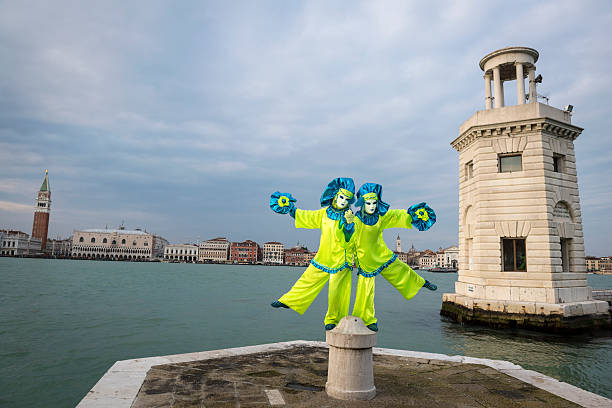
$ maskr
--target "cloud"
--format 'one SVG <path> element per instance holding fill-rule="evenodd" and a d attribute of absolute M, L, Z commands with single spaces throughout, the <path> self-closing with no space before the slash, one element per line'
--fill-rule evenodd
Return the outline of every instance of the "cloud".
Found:
<path fill-rule="evenodd" d="M 7 201 L 0 200 L 0 209 L 7 212 L 18 213 L 33 213 L 33 206 L 24 204 Z"/>

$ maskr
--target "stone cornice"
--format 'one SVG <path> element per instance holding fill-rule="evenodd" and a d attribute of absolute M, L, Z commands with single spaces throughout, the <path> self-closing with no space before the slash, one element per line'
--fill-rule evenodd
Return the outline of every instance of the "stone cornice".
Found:
<path fill-rule="evenodd" d="M 471 145 L 475 140 L 482 137 L 515 136 L 528 133 L 539 132 L 544 132 L 566 139 L 573 141 L 580 135 L 583 130 L 582 128 L 569 124 L 560 122 L 549 118 L 534 118 L 536 119 L 508 122 L 504 122 L 470 127 L 451 142 L 451 146 L 459 152 Z"/>

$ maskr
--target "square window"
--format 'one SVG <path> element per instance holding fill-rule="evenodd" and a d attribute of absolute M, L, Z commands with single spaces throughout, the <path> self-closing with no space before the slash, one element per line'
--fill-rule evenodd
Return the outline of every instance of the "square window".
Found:
<path fill-rule="evenodd" d="M 502 249 L 503 271 L 526 271 L 526 252 L 525 239 L 514 239 L 502 238 Z"/>
<path fill-rule="evenodd" d="M 499 172 L 513 172 L 522 171 L 522 157 L 521 153 L 516 155 L 511 155 L 499 156 Z"/>

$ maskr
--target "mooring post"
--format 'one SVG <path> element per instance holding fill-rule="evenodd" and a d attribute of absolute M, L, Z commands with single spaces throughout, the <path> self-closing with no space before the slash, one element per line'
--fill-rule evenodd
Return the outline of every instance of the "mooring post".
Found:
<path fill-rule="evenodd" d="M 342 319 L 336 328 L 326 333 L 326 340 L 329 346 L 328 376 L 326 386 L 326 392 L 331 397 L 344 400 L 369 400 L 375 397 L 376 389 L 374 385 L 372 347 L 376 346 L 376 333 L 368 329 L 360 317 L 348 316 Z"/>

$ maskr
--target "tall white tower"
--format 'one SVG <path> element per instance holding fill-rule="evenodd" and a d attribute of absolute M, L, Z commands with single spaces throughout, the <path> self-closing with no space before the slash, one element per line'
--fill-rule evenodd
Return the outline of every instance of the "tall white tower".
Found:
<path fill-rule="evenodd" d="M 396 252 L 400 253 L 402 252 L 401 239 L 399 235 L 398 234 L 396 241 Z"/>
<path fill-rule="evenodd" d="M 460 126 L 459 135 L 451 144 L 459 153 L 459 271 L 454 293 L 444 294 L 441 313 L 461 322 L 471 322 L 499 326 L 521 327 L 550 331 L 578 330 L 593 326 L 610 324 L 607 302 L 592 301 L 591 288 L 587 286 L 583 236 L 574 149 L 574 141 L 584 130 L 571 124 L 571 107 L 562 110 L 537 102 L 536 83 L 541 81 L 541 76 L 535 77 L 535 64 L 540 56 L 536 50 L 523 47 L 508 47 L 490 53 L 479 62 L 485 78 L 485 110 L 480 110 Z M 517 81 L 517 105 L 505 107 L 503 82 Z M 525 94 L 524 78 L 529 77 L 529 95 Z M 493 83 L 494 96 L 491 91 L 491 79 Z"/>

